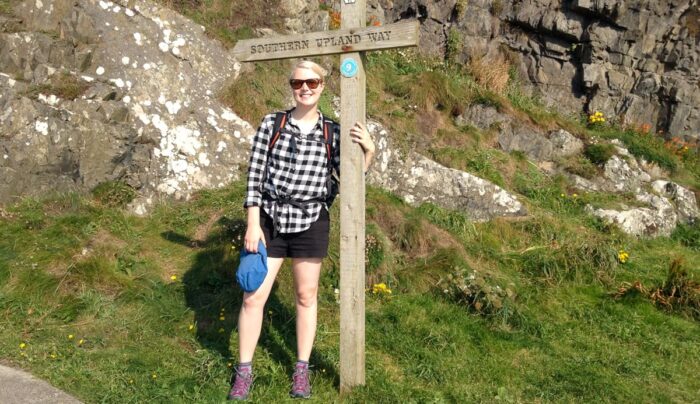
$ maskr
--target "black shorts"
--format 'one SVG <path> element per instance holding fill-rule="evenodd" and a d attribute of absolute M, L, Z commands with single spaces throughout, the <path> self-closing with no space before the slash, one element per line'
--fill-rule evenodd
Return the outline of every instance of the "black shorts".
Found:
<path fill-rule="evenodd" d="M 273 228 L 273 219 L 265 212 L 261 209 L 260 223 L 265 237 L 268 257 L 273 258 L 323 258 L 327 256 L 329 241 L 329 237 L 330 221 L 327 209 L 322 208 L 317 221 L 312 224 L 310 228 L 302 232 L 290 233 L 281 233 L 277 232 L 276 237 L 272 238 Z"/>

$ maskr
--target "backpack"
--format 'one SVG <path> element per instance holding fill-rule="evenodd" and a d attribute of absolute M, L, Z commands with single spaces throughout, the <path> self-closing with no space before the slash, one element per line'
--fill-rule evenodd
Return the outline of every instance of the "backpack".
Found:
<path fill-rule="evenodd" d="M 323 121 L 323 142 L 326 146 L 328 174 L 326 180 L 327 196 L 325 200 L 328 204 L 332 203 L 333 187 L 337 185 L 333 181 L 332 165 L 333 153 L 333 136 L 334 130 L 338 123 L 324 116 Z M 275 121 L 273 127 L 272 136 L 268 145 L 267 158 L 269 159 L 271 153 L 281 134 L 281 132 L 289 119 L 290 111 L 276 112 Z"/>

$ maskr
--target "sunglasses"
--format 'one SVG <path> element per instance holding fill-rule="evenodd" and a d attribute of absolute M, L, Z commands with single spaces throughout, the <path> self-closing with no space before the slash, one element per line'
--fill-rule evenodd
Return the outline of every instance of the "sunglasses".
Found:
<path fill-rule="evenodd" d="M 304 83 L 306 83 L 308 88 L 311 89 L 316 89 L 323 82 L 322 79 L 308 79 L 304 80 L 298 79 L 291 79 L 290 78 L 289 83 L 292 89 L 297 90 L 302 88 Z"/>

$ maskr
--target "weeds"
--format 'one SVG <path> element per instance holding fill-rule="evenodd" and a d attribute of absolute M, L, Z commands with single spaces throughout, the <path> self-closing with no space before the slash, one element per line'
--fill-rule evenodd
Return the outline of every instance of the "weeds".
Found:
<path fill-rule="evenodd" d="M 451 27 L 448 32 L 446 44 L 446 51 L 445 60 L 452 64 L 460 62 L 459 58 L 463 50 L 463 41 L 460 33 L 458 29 Z"/>
<path fill-rule="evenodd" d="M 617 266 L 618 252 L 612 246 L 608 245 L 601 240 L 578 240 L 574 242 L 565 239 L 561 240 L 553 240 L 547 245 L 532 246 L 522 252 L 518 260 L 522 270 L 526 273 L 550 282 L 559 283 L 566 281 L 587 281 L 591 279 L 607 282 L 614 279 Z"/>
<path fill-rule="evenodd" d="M 469 71 L 475 79 L 481 86 L 498 94 L 504 94 L 509 85 L 511 65 L 502 55 L 491 59 L 486 59 L 482 57 L 474 57 L 470 60 L 468 68 Z"/>
<path fill-rule="evenodd" d="M 133 201 L 136 196 L 136 192 L 133 188 L 122 182 L 116 181 L 108 181 L 99 184 L 91 191 L 95 199 L 101 204 L 108 207 L 119 207 L 123 208 L 131 202 Z"/>
<path fill-rule="evenodd" d="M 615 153 L 615 148 L 612 144 L 604 143 L 597 144 L 591 144 L 586 146 L 584 152 L 585 157 L 593 163 L 599 166 L 604 165 Z"/>
<path fill-rule="evenodd" d="M 624 282 L 618 289 L 614 296 L 617 299 L 634 294 L 639 294 L 649 299 L 655 304 L 671 312 L 679 312 L 684 313 L 700 322 L 700 284 L 691 277 L 686 270 L 682 259 L 676 258 L 670 262 L 666 279 L 661 286 L 648 290 L 639 280 L 632 283 Z"/>
<path fill-rule="evenodd" d="M 683 245 L 695 251 L 700 251 L 700 221 L 697 220 L 689 224 L 681 223 L 678 225 L 671 235 L 671 238 L 679 242 Z"/>
<path fill-rule="evenodd" d="M 616 138 L 622 141 L 633 155 L 639 158 L 642 158 L 649 162 L 653 162 L 659 165 L 659 166 L 672 172 L 676 171 L 678 167 L 678 158 L 670 151 L 665 146 L 662 138 L 653 134 L 643 132 L 639 132 L 633 129 L 620 130 L 613 127 L 612 128 L 597 132 L 597 134 L 608 139 L 612 139 Z"/>
<path fill-rule="evenodd" d="M 560 162 L 565 169 L 567 171 L 571 173 L 590 180 L 591 179 L 595 178 L 600 170 L 597 166 L 593 164 L 591 160 L 585 156 L 577 155 L 578 156 L 573 156 L 562 162 Z"/>
<path fill-rule="evenodd" d="M 436 287 L 443 296 L 456 303 L 465 306 L 468 310 L 487 317 L 499 317 L 505 324 L 515 310 L 514 300 L 516 295 L 512 284 L 504 288 L 495 284 L 491 276 L 487 274 L 462 268 L 454 268 L 449 274 L 438 282 Z"/>
<path fill-rule="evenodd" d="M 253 38 L 253 29 L 265 27 L 280 32 L 284 29 L 284 16 L 280 14 L 279 0 L 273 0 L 265 2 L 248 2 L 240 0 L 157 0 L 161 3 L 173 9 L 206 27 L 206 34 L 221 41 L 226 47 L 233 47 L 238 40 Z"/>
<path fill-rule="evenodd" d="M 31 85 L 24 95 L 31 98 L 36 99 L 40 94 L 47 95 L 54 95 L 62 99 L 69 100 L 74 100 L 82 95 L 89 88 L 89 84 L 81 80 L 75 76 L 66 72 L 65 72 L 50 77 L 48 84 Z"/>
<path fill-rule="evenodd" d="M 12 14 L 12 11 L 11 0 L 0 0 L 0 13 L 8 15 Z"/>

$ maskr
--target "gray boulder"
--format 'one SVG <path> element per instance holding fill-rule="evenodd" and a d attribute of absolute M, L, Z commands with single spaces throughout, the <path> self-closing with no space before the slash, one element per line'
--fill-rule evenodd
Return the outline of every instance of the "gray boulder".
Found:
<path fill-rule="evenodd" d="M 623 231 L 628 234 L 646 237 L 669 236 L 677 224 L 678 217 L 673 206 L 666 198 L 659 196 L 646 193 L 637 195 L 637 200 L 650 205 L 649 207 L 644 207 L 625 210 L 597 209 L 588 206 L 587 209 L 591 214 L 619 227 Z"/>
<path fill-rule="evenodd" d="M 6 202 L 18 195 L 35 195 L 67 189 L 88 189 L 102 181 L 123 180 L 139 191 L 140 198 L 131 207 L 143 214 L 158 193 L 186 199 L 197 189 L 221 186 L 241 176 L 238 167 L 246 164 L 253 128 L 218 101 L 216 92 L 238 76 L 240 65 L 219 43 L 205 36 L 204 28 L 166 8 L 146 0 L 97 1 L 81 0 L 45 0 L 20 2 L 15 8 L 23 22 L 20 32 L 0 32 L 0 100 L 4 112 L 1 117 L 0 170 L 5 174 L 0 185 L 0 202 Z M 51 87 L 51 79 L 60 74 L 86 89 L 76 99 L 68 99 L 47 92 L 32 96 L 21 89 Z M 56 32 L 53 36 L 35 31 Z"/>
<path fill-rule="evenodd" d="M 412 151 L 402 152 L 392 146 L 388 133 L 379 123 L 372 122 L 367 125 L 377 145 L 376 159 L 367 176 L 367 180 L 371 184 L 388 190 L 400 196 L 407 202 L 414 205 L 427 202 L 433 203 L 439 206 L 462 211 L 475 221 L 483 221 L 502 216 L 522 216 L 527 214 L 526 208 L 510 193 L 490 182 L 465 172 L 445 167 Z"/>

